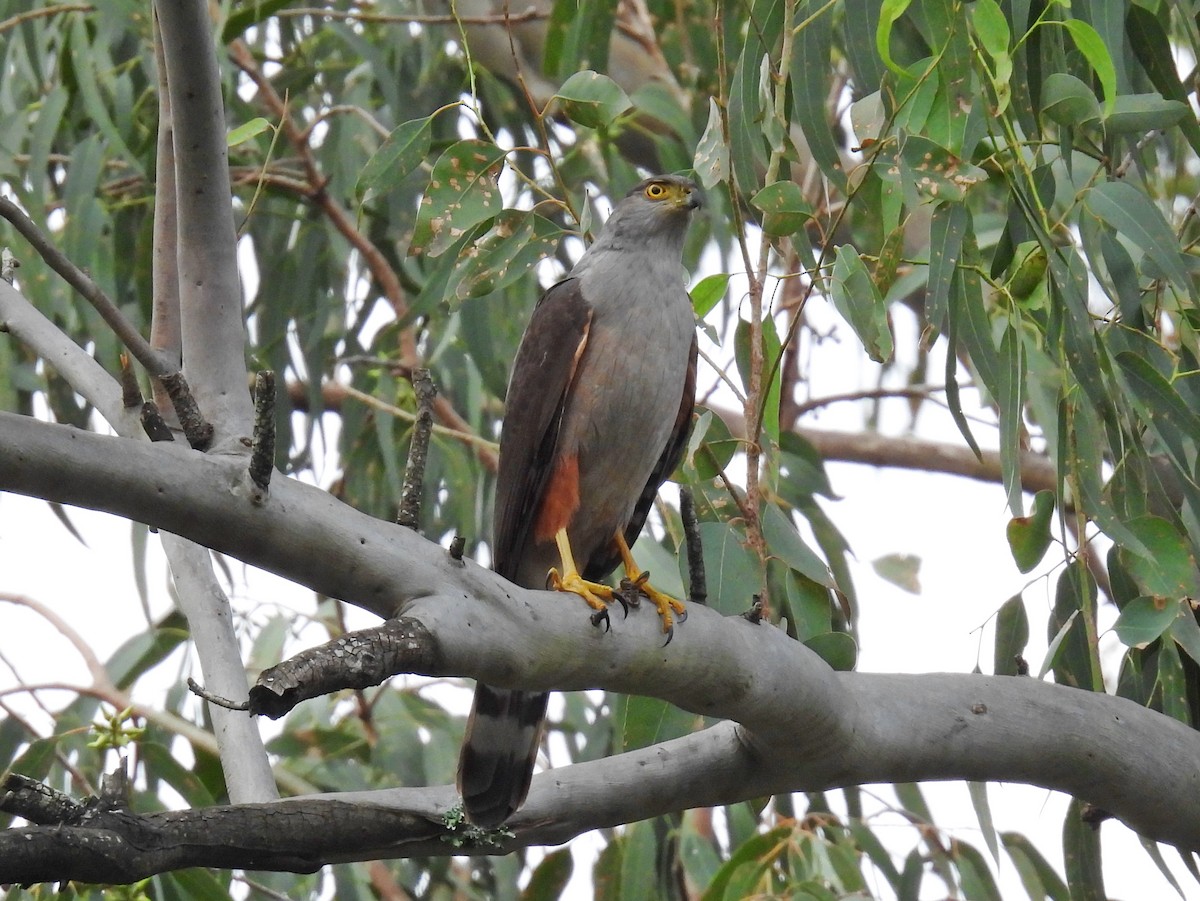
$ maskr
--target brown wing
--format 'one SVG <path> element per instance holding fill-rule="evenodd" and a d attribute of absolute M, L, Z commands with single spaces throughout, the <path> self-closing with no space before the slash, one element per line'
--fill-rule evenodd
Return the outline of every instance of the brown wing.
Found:
<path fill-rule="evenodd" d="M 633 514 L 625 529 L 624 536 L 627 544 L 632 546 L 640 533 L 660 487 L 681 462 L 691 428 L 695 398 L 698 350 L 697 339 L 693 336 L 680 405 L 672 433 L 635 506 Z M 583 574 L 585 578 L 596 580 L 602 579 L 618 565 L 621 556 L 610 546 L 590 558 Z"/>
<path fill-rule="evenodd" d="M 575 368 L 585 346 L 592 317 L 591 306 L 583 299 L 578 279 L 568 278 L 552 286 L 539 300 L 524 335 L 515 360 L 507 394 L 495 499 L 493 568 L 506 578 L 514 579 L 531 535 L 554 459 L 564 407 Z"/>

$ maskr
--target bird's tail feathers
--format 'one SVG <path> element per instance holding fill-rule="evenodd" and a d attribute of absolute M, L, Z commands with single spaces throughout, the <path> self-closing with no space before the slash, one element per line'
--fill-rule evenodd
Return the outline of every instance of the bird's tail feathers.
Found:
<path fill-rule="evenodd" d="M 467 817 L 474 825 L 487 828 L 500 825 L 519 808 L 527 795 L 539 746 L 548 697 L 547 693 L 496 689 L 478 683 L 460 757 L 457 782 Z"/>

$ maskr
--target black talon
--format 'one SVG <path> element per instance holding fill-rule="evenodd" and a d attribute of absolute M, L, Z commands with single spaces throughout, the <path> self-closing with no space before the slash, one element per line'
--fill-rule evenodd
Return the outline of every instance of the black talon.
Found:
<path fill-rule="evenodd" d="M 682 623 L 686 621 L 688 614 L 686 608 L 677 613 L 676 617 L 678 622 Z"/>
<path fill-rule="evenodd" d="M 674 624 L 668 627 L 666 634 L 666 638 L 663 645 L 660 647 L 664 648 L 671 643 L 674 633 Z"/>
<path fill-rule="evenodd" d="M 626 577 L 621 580 L 619 587 L 614 592 L 614 597 L 620 601 L 625 611 L 626 618 L 630 607 L 638 607 L 640 603 L 640 597 L 635 584 Z"/>
<path fill-rule="evenodd" d="M 601 609 L 593 612 L 589 617 L 590 621 L 593 626 L 598 626 L 603 622 L 606 633 L 611 630 L 610 618 L 607 609 Z"/>

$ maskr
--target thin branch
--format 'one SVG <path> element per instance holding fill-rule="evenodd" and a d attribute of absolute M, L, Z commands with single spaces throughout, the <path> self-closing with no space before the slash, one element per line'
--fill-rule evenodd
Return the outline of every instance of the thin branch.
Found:
<path fill-rule="evenodd" d="M 458 22 L 470 25 L 504 25 L 510 23 L 517 24 L 550 19 L 550 14 L 530 6 L 524 12 L 500 15 L 466 16 L 369 13 L 356 10 L 343 11 L 326 8 L 303 7 L 279 10 L 274 14 L 281 18 L 293 18 L 307 16 L 345 21 L 358 21 L 366 23 L 385 23 L 440 25 L 452 25 Z"/>
<path fill-rule="evenodd" d="M 9 221 L 45 262 L 81 295 L 97 312 L 135 358 L 154 376 L 162 376 L 172 371 L 169 362 L 151 346 L 100 287 L 65 255 L 12 200 L 0 194 L 0 216 Z"/>
<path fill-rule="evenodd" d="M 74 12 L 80 12 L 89 13 L 94 11 L 95 7 L 90 4 L 79 4 L 63 3 L 26 11 L 0 21 L 0 35 L 12 30 L 29 21 Z"/>
<path fill-rule="evenodd" d="M 423 496 L 424 475 L 433 421 L 432 407 L 437 391 L 428 369 L 418 369 L 413 372 L 412 381 L 417 403 L 417 411 L 412 431 L 397 520 L 397 524 L 415 530 L 419 530 L 421 504 Z"/>
<path fill-rule="evenodd" d="M 796 418 L 819 409 L 839 403 L 878 399 L 906 398 L 913 399 L 926 399 L 935 394 L 946 391 L 945 386 L 924 385 L 916 385 L 903 388 L 891 388 L 869 389 L 814 398 L 796 405 L 795 410 Z"/>

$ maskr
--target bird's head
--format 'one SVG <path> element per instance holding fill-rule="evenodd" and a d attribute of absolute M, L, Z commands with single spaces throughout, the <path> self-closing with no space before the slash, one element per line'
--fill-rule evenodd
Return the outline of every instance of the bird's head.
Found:
<path fill-rule="evenodd" d="M 636 185 L 618 202 L 593 246 L 596 252 L 635 250 L 648 255 L 661 254 L 677 259 L 682 250 L 683 239 L 693 212 L 702 206 L 702 194 L 695 183 L 683 176 L 661 175 L 645 179 Z"/>
<path fill-rule="evenodd" d="M 699 188 L 693 181 L 682 176 L 668 175 L 660 175 L 645 179 L 630 189 L 618 206 L 645 210 L 648 216 L 679 214 L 685 215 L 703 206 L 703 198 Z"/>

